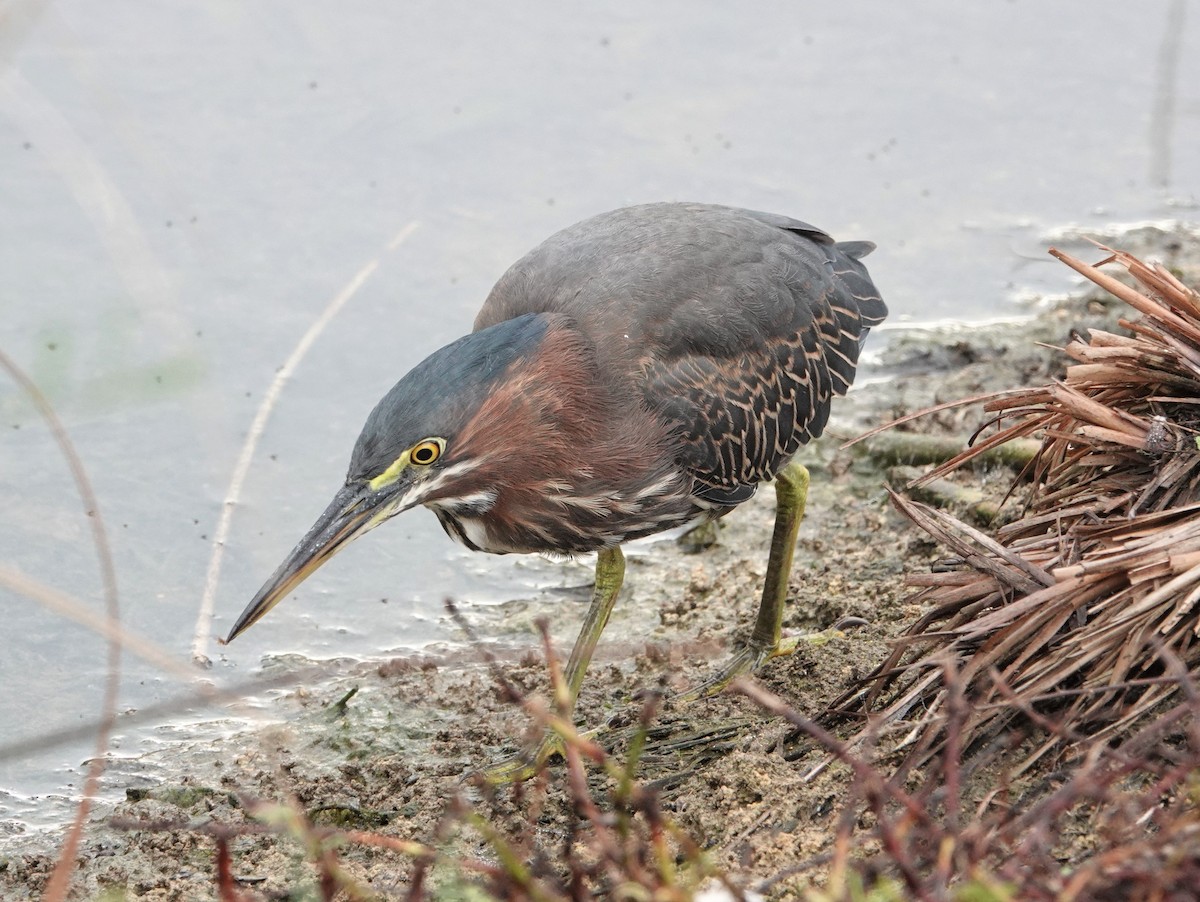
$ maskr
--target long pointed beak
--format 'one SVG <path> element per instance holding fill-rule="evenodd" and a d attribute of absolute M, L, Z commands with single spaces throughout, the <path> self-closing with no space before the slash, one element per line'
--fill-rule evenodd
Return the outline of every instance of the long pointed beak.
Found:
<path fill-rule="evenodd" d="M 256 622 L 303 581 L 355 538 L 367 531 L 383 519 L 376 516 L 382 499 L 376 497 L 366 484 L 346 485 L 340 490 L 326 510 L 254 597 L 237 620 L 224 641 L 228 643 Z"/>

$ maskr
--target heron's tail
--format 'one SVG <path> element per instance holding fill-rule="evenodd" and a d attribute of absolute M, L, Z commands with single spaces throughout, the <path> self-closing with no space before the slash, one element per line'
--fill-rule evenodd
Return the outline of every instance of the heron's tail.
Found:
<path fill-rule="evenodd" d="M 852 259 L 858 260 L 868 255 L 876 249 L 876 244 L 869 241 L 845 241 L 836 243 L 837 248 L 844 254 Z"/>

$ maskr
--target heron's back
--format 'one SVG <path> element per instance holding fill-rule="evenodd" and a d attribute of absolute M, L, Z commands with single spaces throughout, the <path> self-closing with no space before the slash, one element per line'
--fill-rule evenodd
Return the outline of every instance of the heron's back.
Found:
<path fill-rule="evenodd" d="M 860 259 L 874 247 L 866 242 L 837 243 L 820 229 L 786 217 L 714 205 L 661 203 L 619 209 L 588 219 L 552 236 L 512 266 L 497 283 L 475 320 L 477 330 L 526 313 L 557 312 L 573 317 L 613 379 L 636 384 L 647 405 L 660 411 L 678 432 L 680 461 L 696 476 L 699 492 L 735 503 L 755 484 L 772 476 L 801 444 L 823 432 L 832 395 L 844 393 L 853 380 L 860 349 L 870 327 L 884 320 L 887 308 Z"/>

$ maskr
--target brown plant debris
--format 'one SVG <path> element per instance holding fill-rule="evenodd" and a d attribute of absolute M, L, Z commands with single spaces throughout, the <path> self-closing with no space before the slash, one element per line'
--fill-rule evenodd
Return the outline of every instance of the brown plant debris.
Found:
<path fill-rule="evenodd" d="M 882 665 L 830 707 L 836 717 L 871 715 L 875 725 L 903 726 L 911 765 L 926 763 L 945 740 L 947 655 L 960 675 L 971 708 L 957 737 L 964 749 L 981 747 L 1017 725 L 1060 724 L 1027 749 L 1023 769 L 1050 751 L 1073 752 L 1129 734 L 1136 723 L 1180 691 L 1179 677 L 1200 665 L 1200 296 L 1160 265 L 1147 264 L 1129 254 L 1104 248 L 1111 256 L 1091 266 L 1054 249 L 1051 253 L 1139 313 L 1119 321 L 1129 335 L 1091 329 L 1088 337 L 1075 336 L 1063 350 L 1071 362 L 1063 379 L 1041 387 L 996 393 L 983 400 L 993 431 L 913 483 L 933 481 L 996 447 L 1019 440 L 1040 439 L 1040 449 L 1022 476 L 1031 483 L 1022 516 L 988 536 L 947 513 L 892 493 L 895 506 L 957 558 L 957 567 L 910 578 L 921 589 L 913 600 L 928 611 L 902 635 Z M 1132 277 L 1133 287 L 1098 268 L 1117 263 Z"/>

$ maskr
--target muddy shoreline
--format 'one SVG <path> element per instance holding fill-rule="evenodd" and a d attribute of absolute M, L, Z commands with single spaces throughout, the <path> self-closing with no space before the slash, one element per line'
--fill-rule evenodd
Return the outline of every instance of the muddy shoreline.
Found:
<path fill-rule="evenodd" d="M 476 798 L 466 776 L 512 752 L 530 729 L 528 717 L 503 699 L 483 657 L 491 654 L 520 691 L 546 693 L 549 683 L 533 625 L 545 617 L 558 650 L 566 653 L 588 602 L 586 591 L 462 611 L 481 641 L 480 650 L 447 649 L 390 661 L 332 662 L 319 680 L 270 695 L 276 725 L 173 751 L 154 785 L 131 787 L 125 803 L 95 813 L 82 845 L 72 898 L 96 898 L 112 887 L 148 899 L 217 899 L 213 844 L 200 825 L 246 823 L 245 800 L 294 800 L 317 822 L 432 843 L 451 797 Z M 1092 326 L 1115 327 L 1116 303 L 1092 293 L 1043 306 L 1023 321 L 971 329 L 898 329 L 853 393 L 838 404 L 828 433 L 799 456 L 813 476 L 791 582 L 784 629 L 794 634 L 823 631 L 849 618 L 859 625 L 768 664 L 759 681 L 805 715 L 814 715 L 885 656 L 888 640 L 919 615 L 903 574 L 928 569 L 939 549 L 890 507 L 884 489 L 892 464 L 872 457 L 870 443 L 846 451 L 841 442 L 870 426 L 939 402 L 1001 388 L 1043 382 L 1058 372 L 1065 360 L 1051 347 Z M 665 703 L 639 773 L 659 789 L 662 809 L 741 885 L 753 886 L 829 850 L 834 801 L 847 777 L 835 767 L 809 777 L 822 752 L 783 747 L 789 726 L 741 697 L 723 696 L 680 709 Z M 723 522 L 717 545 L 692 555 L 670 539 L 644 543 L 629 557 L 626 584 L 585 683 L 576 719 L 586 725 L 629 723 L 640 709 L 636 697 L 646 689 L 678 690 L 702 681 L 752 621 L 765 568 L 774 494 L 766 488 Z M 250 898 L 278 898 L 314 879 L 296 842 L 271 834 L 247 834 L 233 841 L 233 869 Z M 0 897 L 38 898 L 57 857 L 57 838 L 47 835 L 16 840 L 0 857 Z M 1104 238 L 1134 253 L 1167 260 L 1195 285 L 1200 241 L 1191 231 L 1146 228 Z M 340 856 L 347 873 L 382 896 L 404 892 L 412 860 L 375 848 L 345 848 Z M 980 422 L 977 408 L 926 417 L 913 426 L 922 433 L 968 436 Z M 536 827 L 550 847 L 570 812 L 553 785 Z M 1012 471 L 999 467 L 965 476 L 999 497 L 1008 485 Z M 461 854 L 487 858 L 488 848 L 463 833 L 440 841 Z M 488 804 L 497 820 L 522 817 L 519 804 L 503 793 Z M 113 829 L 113 821 L 177 825 L 175 829 Z M 801 879 L 774 885 L 771 893 L 786 896 L 804 883 Z M 266 672 L 293 664 L 278 660 Z"/>

